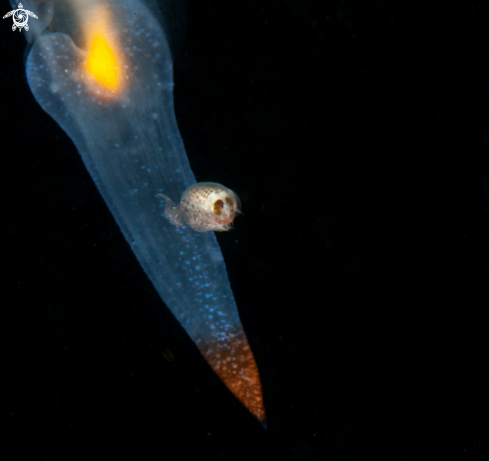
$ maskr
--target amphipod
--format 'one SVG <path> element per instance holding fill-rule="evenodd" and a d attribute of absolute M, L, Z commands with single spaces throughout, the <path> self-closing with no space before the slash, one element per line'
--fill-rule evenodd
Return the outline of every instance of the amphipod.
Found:
<path fill-rule="evenodd" d="M 165 217 L 174 225 L 178 228 L 185 224 L 198 232 L 217 231 L 226 231 L 230 229 L 235 218 L 240 212 L 240 204 L 239 199 L 233 191 L 218 183 L 206 182 L 201 182 L 193 185 L 187 188 L 182 195 L 179 206 L 164 194 L 159 194 L 158 197 L 165 200 Z"/>

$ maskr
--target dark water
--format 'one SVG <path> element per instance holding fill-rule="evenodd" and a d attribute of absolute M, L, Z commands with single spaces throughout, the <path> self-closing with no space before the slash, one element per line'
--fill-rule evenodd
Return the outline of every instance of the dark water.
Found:
<path fill-rule="evenodd" d="M 23 35 L 11 32 L 11 20 L 0 22 L 1 63 L 2 243 L 2 324 L 4 328 L 3 377 L 8 426 L 2 459 L 92 459 L 99 455 L 137 459 L 183 459 L 193 456 L 223 459 L 488 459 L 488 416 L 487 325 L 489 265 L 489 129 L 488 6 L 471 1 L 441 9 L 395 1 L 384 2 L 291 0 L 237 2 L 206 0 L 189 2 L 187 39 L 175 64 L 175 96 L 178 122 L 196 179 L 220 182 L 236 190 L 244 207 L 233 231 L 218 236 L 243 323 L 262 376 L 269 429 L 265 432 L 221 383 L 165 306 L 140 268 L 69 139 L 33 100 L 23 72 Z M 2 1 L 2 17 L 10 8 Z"/>

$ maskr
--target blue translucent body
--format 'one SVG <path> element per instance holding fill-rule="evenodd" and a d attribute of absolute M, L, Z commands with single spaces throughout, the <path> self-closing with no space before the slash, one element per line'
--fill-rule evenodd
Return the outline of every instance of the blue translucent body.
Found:
<path fill-rule="evenodd" d="M 160 192 L 178 202 L 183 191 L 195 182 L 175 120 L 173 104 L 172 62 L 169 48 L 159 22 L 143 2 L 132 0 L 113 2 L 118 6 L 114 21 L 119 29 L 120 46 L 124 51 L 124 70 L 128 81 L 119 97 L 108 99 L 89 90 L 79 75 L 86 55 L 67 34 L 53 31 L 48 27 L 56 13 L 56 2 L 48 2 L 48 6 L 25 0 L 24 7 L 39 15 L 39 22 L 31 18 L 28 38 L 33 44 L 26 61 L 27 79 L 33 94 L 43 109 L 52 116 L 74 142 L 90 174 L 144 270 L 162 298 L 219 375 L 219 360 L 212 360 L 221 345 L 230 351 L 230 340 L 238 334 L 244 336 L 220 249 L 213 232 L 199 233 L 185 226 L 178 229 L 163 217 L 162 205 L 156 197 Z M 259 415 L 238 395 L 241 400 L 261 419 Z M 78 20 L 71 20 L 70 26 L 75 27 Z"/>

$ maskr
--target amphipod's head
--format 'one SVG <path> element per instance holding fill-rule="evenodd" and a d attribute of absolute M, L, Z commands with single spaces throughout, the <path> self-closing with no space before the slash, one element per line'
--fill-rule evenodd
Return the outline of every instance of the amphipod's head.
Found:
<path fill-rule="evenodd" d="M 236 215 L 240 213 L 240 204 L 239 199 L 235 193 L 231 190 L 218 183 L 202 182 L 189 187 L 183 194 L 180 204 L 180 211 L 183 221 L 192 228 L 199 232 L 214 231 L 226 231 L 230 229 Z"/>

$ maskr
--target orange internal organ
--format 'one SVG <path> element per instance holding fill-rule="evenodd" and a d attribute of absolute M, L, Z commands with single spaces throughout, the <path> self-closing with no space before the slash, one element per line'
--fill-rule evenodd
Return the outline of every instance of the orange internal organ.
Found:
<path fill-rule="evenodd" d="M 243 404 L 261 423 L 265 423 L 265 413 L 261 383 L 256 363 L 253 355 L 245 335 L 243 331 L 238 332 L 228 333 L 228 339 L 224 341 L 214 340 L 199 347 L 203 355 L 216 373 L 231 391 Z"/>
<path fill-rule="evenodd" d="M 95 78 L 97 82 L 109 89 L 115 89 L 117 84 L 118 70 L 116 58 L 114 51 L 109 45 L 103 34 L 97 33 L 92 38 L 90 42 L 89 52 L 86 65 L 88 72 Z"/>

